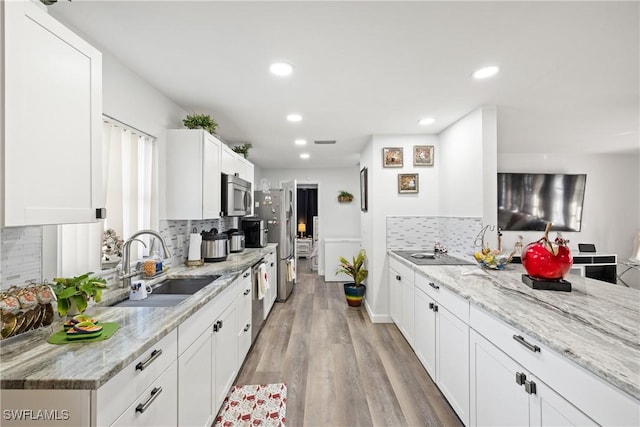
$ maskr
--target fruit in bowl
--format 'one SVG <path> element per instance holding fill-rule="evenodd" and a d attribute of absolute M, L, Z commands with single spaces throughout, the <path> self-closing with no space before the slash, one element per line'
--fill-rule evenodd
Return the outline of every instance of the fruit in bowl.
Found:
<path fill-rule="evenodd" d="M 508 263 L 510 262 L 511 258 L 503 254 L 503 252 L 499 250 L 490 250 L 489 248 L 485 248 L 480 252 L 475 252 L 474 257 L 481 267 L 485 268 L 489 268 L 499 270 L 503 270 Z"/>
<path fill-rule="evenodd" d="M 559 233 L 554 242 L 549 241 L 548 235 L 552 223 L 548 223 L 542 238 L 526 246 L 522 254 L 522 263 L 529 276 L 536 279 L 553 280 L 561 280 L 569 271 L 573 262 L 571 253 L 567 245 L 568 241 L 562 237 Z"/>

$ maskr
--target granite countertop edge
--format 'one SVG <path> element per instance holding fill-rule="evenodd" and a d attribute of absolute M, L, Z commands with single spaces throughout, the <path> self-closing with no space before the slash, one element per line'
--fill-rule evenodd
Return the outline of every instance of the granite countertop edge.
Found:
<path fill-rule="evenodd" d="M 624 374 L 608 368 L 606 361 L 597 360 L 592 357 L 582 357 L 580 351 L 574 351 L 565 341 L 556 339 L 553 335 L 546 335 L 508 313 L 498 305 L 485 301 L 481 301 L 473 295 L 474 292 L 468 290 L 458 283 L 454 283 L 441 275 L 434 274 L 436 268 L 448 272 L 450 277 L 454 271 L 459 275 L 463 269 L 480 269 L 475 265 L 455 266 L 442 266 L 438 265 L 420 266 L 395 254 L 393 250 L 387 250 L 388 254 L 401 263 L 416 272 L 435 280 L 449 290 L 467 300 L 473 305 L 535 339 L 562 357 L 587 370 L 601 379 L 631 396 L 636 400 L 640 400 L 640 373 L 637 361 L 635 365 L 635 378 L 633 366 L 621 364 L 629 371 Z M 493 286 L 489 290 L 486 285 L 482 290 L 473 289 L 477 292 L 496 295 L 510 293 L 507 297 L 517 301 L 521 298 L 520 285 L 525 298 L 527 292 L 535 292 L 520 282 L 511 286 L 518 288 L 517 293 L 505 286 L 505 281 L 516 282 L 512 276 L 524 273 L 522 266 L 508 266 L 518 272 L 490 271 L 485 275 L 475 275 L 459 276 L 472 280 L 479 279 L 490 282 Z M 589 287 L 618 286 L 613 284 L 602 283 L 592 279 L 588 279 L 572 276 L 571 281 L 578 282 L 573 290 L 587 282 Z M 634 353 L 640 361 L 640 343 L 635 335 L 636 340 L 629 343 L 621 337 L 620 341 L 632 353 L 629 359 L 633 359 Z M 623 292 L 628 292 L 630 297 L 634 297 L 638 300 L 640 293 L 634 289 L 623 288 L 616 291 Z M 553 291 L 534 291 L 550 298 L 560 294 Z M 563 314 L 554 314 L 560 318 Z M 549 316 L 549 311 L 544 313 Z"/>
<path fill-rule="evenodd" d="M 47 340 L 51 333 L 61 329 L 62 320 L 57 317 L 51 326 L 38 329 L 0 341 L 0 389 L 37 389 L 96 390 L 176 328 L 183 322 L 222 292 L 244 271 L 276 248 L 278 244 L 269 244 L 263 248 L 248 248 L 237 254 L 230 254 L 226 261 L 206 264 L 200 267 L 174 267 L 165 274 L 146 282 L 152 287 L 166 277 L 216 274 L 221 276 L 214 283 L 191 295 L 175 307 L 112 307 L 108 306 L 126 298 L 129 291 L 117 287 L 105 294 L 102 303 L 90 306 L 87 312 L 97 317 L 124 323 L 114 336 L 104 341 L 89 343 L 73 343 L 61 345 L 48 344 Z M 153 326 L 142 329 L 128 319 L 138 317 L 146 319 Z M 58 363 L 64 365 L 72 374 L 65 377 L 59 373 Z M 92 366 L 91 372 L 72 371 L 76 366 Z M 120 345 L 127 349 L 114 351 L 113 347 Z M 69 358 L 78 360 L 77 365 L 72 362 Z M 135 336 L 136 340 L 126 340 Z M 102 362 L 110 359 L 109 363 Z"/>

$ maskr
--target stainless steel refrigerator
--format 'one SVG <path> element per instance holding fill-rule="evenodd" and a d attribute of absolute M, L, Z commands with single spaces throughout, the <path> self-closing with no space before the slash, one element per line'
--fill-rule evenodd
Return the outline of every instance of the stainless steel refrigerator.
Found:
<path fill-rule="evenodd" d="M 283 184 L 283 189 L 271 189 L 267 191 L 254 191 L 254 198 L 255 207 L 254 215 L 266 221 L 268 230 L 268 243 L 278 243 L 277 251 L 278 263 L 277 294 L 278 301 L 285 301 L 292 292 L 295 282 L 295 275 L 297 264 L 295 253 L 296 223 L 296 184 L 294 180 Z"/>

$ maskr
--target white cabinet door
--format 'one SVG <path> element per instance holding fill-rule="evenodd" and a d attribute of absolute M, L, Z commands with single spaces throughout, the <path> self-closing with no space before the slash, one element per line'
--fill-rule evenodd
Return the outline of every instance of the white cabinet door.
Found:
<path fill-rule="evenodd" d="M 436 382 L 454 410 L 463 422 L 468 425 L 469 419 L 469 326 L 455 316 L 440 304 L 436 303 L 436 322 L 437 326 L 436 333 Z"/>
<path fill-rule="evenodd" d="M 167 131 L 166 166 L 166 219 L 182 220 L 189 219 L 211 219 L 220 217 L 221 203 L 221 142 L 204 130 L 196 129 L 173 129 Z"/>
<path fill-rule="evenodd" d="M 237 348 L 236 315 L 236 306 L 235 302 L 227 307 L 214 323 L 213 342 L 214 366 L 214 409 L 218 409 L 229 391 L 236 376 L 238 367 Z"/>
<path fill-rule="evenodd" d="M 398 272 L 391 268 L 389 268 L 389 294 L 390 314 L 393 321 L 400 329 L 401 327 L 401 310 L 402 288 L 402 277 Z"/>
<path fill-rule="evenodd" d="M 238 320 L 236 325 L 238 344 L 238 366 L 241 366 L 248 352 L 251 345 L 251 338 L 252 304 L 253 292 L 251 280 L 251 273 L 249 268 L 241 274 L 239 279 L 238 294 L 236 302 L 237 308 L 237 316 Z"/>
<path fill-rule="evenodd" d="M 221 167 L 222 173 L 229 175 L 234 175 L 235 171 L 235 161 L 236 153 L 227 145 L 223 143 L 221 146 L 221 153 L 222 157 L 221 162 Z"/>
<path fill-rule="evenodd" d="M 3 158 L 1 163 L 4 192 L 2 225 L 11 226 L 96 222 L 96 208 L 103 207 L 101 160 L 102 68 L 102 54 L 30 1 L 8 1 L 4 3 L 3 89 L 4 119 Z"/>
<path fill-rule="evenodd" d="M 221 186 L 220 159 L 221 147 L 222 143 L 216 138 L 204 131 L 203 151 L 202 196 L 202 218 L 219 218 L 221 210 Z"/>
<path fill-rule="evenodd" d="M 526 375 L 518 364 L 481 336 L 472 330 L 470 334 L 471 367 L 470 376 L 470 426 L 529 426 L 529 411 L 528 394 L 524 391 L 523 386 L 516 383 L 516 372 Z"/>
<path fill-rule="evenodd" d="M 213 359 L 212 352 L 212 330 L 208 329 L 178 358 L 178 426 L 211 426 L 215 412 L 213 407 L 212 380 Z"/>
<path fill-rule="evenodd" d="M 436 377 L 436 317 L 433 308 L 434 301 L 425 293 L 422 290 L 416 289 L 415 310 L 415 332 L 414 349 L 419 359 L 433 380 L 435 381 Z"/>
<path fill-rule="evenodd" d="M 531 376 L 531 380 L 536 384 L 536 391 L 530 397 L 530 406 L 531 426 L 551 427 L 556 426 L 594 426 L 598 424 L 541 381 L 534 376 Z"/>
<path fill-rule="evenodd" d="M 401 281 L 401 329 L 408 343 L 413 347 L 414 341 L 415 317 L 414 318 L 415 302 L 415 290 L 413 281 L 410 281 L 408 277 L 403 277 Z"/>
<path fill-rule="evenodd" d="M 178 386 L 177 388 L 177 363 L 175 360 L 166 371 L 153 383 L 142 394 L 139 399 L 128 408 L 116 421 L 112 426 L 115 427 L 157 427 L 172 426 L 174 427 L 178 425 L 177 412 Z"/>

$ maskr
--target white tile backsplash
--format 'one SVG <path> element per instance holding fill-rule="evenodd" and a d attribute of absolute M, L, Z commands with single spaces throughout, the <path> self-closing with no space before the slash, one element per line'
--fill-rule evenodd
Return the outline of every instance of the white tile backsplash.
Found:
<path fill-rule="evenodd" d="M 474 241 L 482 226 L 482 219 L 470 217 L 411 216 L 389 216 L 386 221 L 387 225 L 386 239 L 387 249 L 396 250 L 433 250 L 436 241 L 447 248 L 450 253 L 462 255 L 472 255 L 474 251 Z"/>
<path fill-rule="evenodd" d="M 5 289 L 13 285 L 21 285 L 32 282 L 39 282 L 41 279 L 41 260 L 42 230 L 42 226 L 31 226 L 29 227 L 20 227 L 0 228 L 0 289 Z"/>

